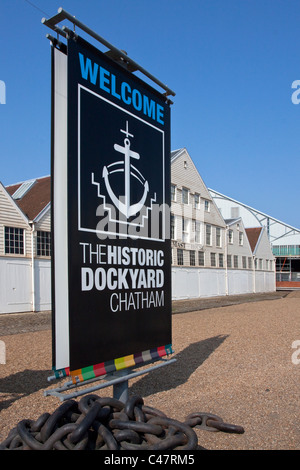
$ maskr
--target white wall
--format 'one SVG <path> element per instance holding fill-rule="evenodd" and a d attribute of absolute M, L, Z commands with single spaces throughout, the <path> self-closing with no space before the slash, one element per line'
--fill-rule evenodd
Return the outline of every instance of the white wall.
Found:
<path fill-rule="evenodd" d="M 172 299 L 177 300 L 191 298 L 208 297 L 226 295 L 226 289 L 225 270 L 223 269 L 196 268 L 172 267 Z"/>
<path fill-rule="evenodd" d="M 27 258 L 7 258 L 0 258 L 0 284 L 1 288 L 0 297 L 0 313 L 13 313 L 27 311 L 32 311 L 32 293 L 31 270 L 31 261 Z"/>
<path fill-rule="evenodd" d="M 240 294 L 270 292 L 276 291 L 275 272 L 255 271 L 255 278 L 253 270 L 242 270 L 228 269 L 226 278 L 226 269 L 192 268 L 186 267 L 172 267 L 172 300 L 176 300 L 192 298 L 201 298 L 227 295 L 238 295 Z"/>
<path fill-rule="evenodd" d="M 1 288 L 0 295 L 0 314 L 33 311 L 51 310 L 51 260 L 35 260 L 34 269 L 34 286 L 32 280 L 33 276 L 31 259 L 27 258 L 4 257 L 0 257 L 0 284 Z"/>
<path fill-rule="evenodd" d="M 276 277 L 274 273 L 275 272 L 260 271 L 256 271 L 255 284 L 255 292 L 258 293 L 267 292 L 271 292 L 276 290 Z"/>
<path fill-rule="evenodd" d="M 276 290 L 275 272 L 255 271 L 255 280 L 252 270 L 240 270 L 228 269 L 226 281 L 226 269 L 218 269 L 183 267 L 172 267 L 172 300 L 200 298 L 228 295 L 234 295 L 252 293 L 272 292 Z M 1 287 L 0 304 L 0 314 L 33 311 L 32 269 L 30 260 L 22 258 L 2 258 L 0 260 L 0 283 Z M 34 268 L 35 284 L 35 311 L 51 310 L 51 260 L 36 259 Z"/>
<path fill-rule="evenodd" d="M 255 284 L 253 270 L 241 270 L 229 269 L 228 272 L 228 295 L 237 295 L 242 294 L 253 293 Z"/>
<path fill-rule="evenodd" d="M 45 259 L 35 259 L 35 310 L 40 311 L 51 310 L 51 260 Z"/>

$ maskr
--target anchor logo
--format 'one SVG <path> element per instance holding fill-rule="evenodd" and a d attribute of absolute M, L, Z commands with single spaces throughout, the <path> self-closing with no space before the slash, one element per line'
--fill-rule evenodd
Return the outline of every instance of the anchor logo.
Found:
<path fill-rule="evenodd" d="M 118 152 L 124 155 L 124 160 L 118 161 L 104 167 L 102 173 L 107 191 L 113 203 L 124 216 L 128 219 L 138 213 L 144 205 L 149 191 L 149 186 L 148 182 L 137 168 L 131 163 L 131 159 L 140 160 L 140 154 L 130 149 L 131 143 L 129 137 L 133 138 L 135 136 L 129 133 L 128 125 L 128 121 L 126 121 L 126 130 L 120 129 L 121 133 L 125 134 L 124 145 L 114 144 L 114 149 Z M 109 179 L 110 175 L 119 172 L 124 172 L 124 183 L 125 193 L 122 201 L 116 196 L 111 187 Z M 131 204 L 131 176 L 137 179 L 143 187 L 143 195 L 139 201 Z"/>
<path fill-rule="evenodd" d="M 130 238 L 143 240 L 164 241 L 167 235 L 168 225 L 168 192 L 169 162 L 165 153 L 168 146 L 165 130 L 157 127 L 150 122 L 93 93 L 82 86 L 79 104 L 80 113 L 89 108 L 93 120 L 91 126 L 84 114 L 78 119 L 77 142 L 77 214 L 78 230 L 94 234 L 100 239 Z"/>

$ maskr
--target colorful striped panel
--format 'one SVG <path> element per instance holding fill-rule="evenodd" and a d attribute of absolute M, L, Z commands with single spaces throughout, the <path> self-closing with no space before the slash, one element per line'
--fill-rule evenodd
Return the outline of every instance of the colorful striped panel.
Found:
<path fill-rule="evenodd" d="M 163 346 L 145 351 L 141 353 L 130 355 L 110 361 L 100 363 L 95 365 L 72 371 L 65 369 L 58 371 L 54 371 L 57 378 L 59 378 L 70 375 L 74 384 L 99 377 L 120 370 L 128 368 L 133 366 L 142 364 L 146 362 L 153 361 L 173 353 L 172 346 L 170 343 L 169 345 Z"/>
<path fill-rule="evenodd" d="M 69 368 L 68 368 L 57 370 L 54 368 L 52 368 L 52 369 L 54 373 L 56 378 L 59 379 L 70 375 L 70 371 Z"/>

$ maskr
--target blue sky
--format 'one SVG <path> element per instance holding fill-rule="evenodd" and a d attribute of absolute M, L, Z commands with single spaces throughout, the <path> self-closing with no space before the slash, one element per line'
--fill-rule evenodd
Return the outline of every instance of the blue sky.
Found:
<path fill-rule="evenodd" d="M 41 23 L 41 18 L 53 16 L 61 6 L 118 48 L 126 50 L 130 57 L 176 92 L 171 117 L 171 150 L 186 147 L 207 187 L 212 188 L 300 229 L 300 212 L 298 208 L 300 193 L 299 175 L 300 171 L 300 105 L 292 104 L 292 83 L 300 78 L 299 26 L 300 22 L 299 0 L 88 0 L 65 0 L 60 3 L 52 0 L 0 0 L 0 79 L 6 84 L 6 105 L 0 104 L 0 180 L 4 185 L 50 174 L 50 43 L 45 37 L 50 30 Z"/>

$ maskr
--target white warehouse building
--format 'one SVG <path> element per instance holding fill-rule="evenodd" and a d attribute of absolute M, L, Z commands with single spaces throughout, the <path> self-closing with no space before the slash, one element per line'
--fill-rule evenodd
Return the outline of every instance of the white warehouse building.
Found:
<path fill-rule="evenodd" d="M 171 153 L 171 227 L 172 261 L 172 300 L 260 292 L 275 291 L 275 260 L 267 235 L 267 228 L 256 219 L 248 231 L 248 220 L 245 221 L 243 212 L 239 213 L 232 211 L 226 215 L 223 208 L 219 209 L 214 196 L 207 188 L 186 149 L 182 148 Z M 51 180 L 48 176 L 4 187 L 0 182 L 0 276 L 1 284 L 0 313 L 51 310 L 51 207 Z"/>
<path fill-rule="evenodd" d="M 208 189 L 211 195 L 223 217 L 242 217 L 245 227 L 251 227 L 258 226 L 262 227 L 266 230 L 272 249 L 273 254 L 276 258 L 276 285 L 277 289 L 291 289 L 300 288 L 300 230 L 271 216 L 222 194 L 212 189 Z"/>
<path fill-rule="evenodd" d="M 246 231 L 242 216 L 224 218 L 209 190 L 205 185 L 186 148 L 182 148 L 171 153 L 171 228 L 172 250 L 172 289 L 173 299 L 180 299 L 268 292 L 275 291 L 275 259 L 268 238 L 266 229 L 256 222 L 253 230 Z"/>

